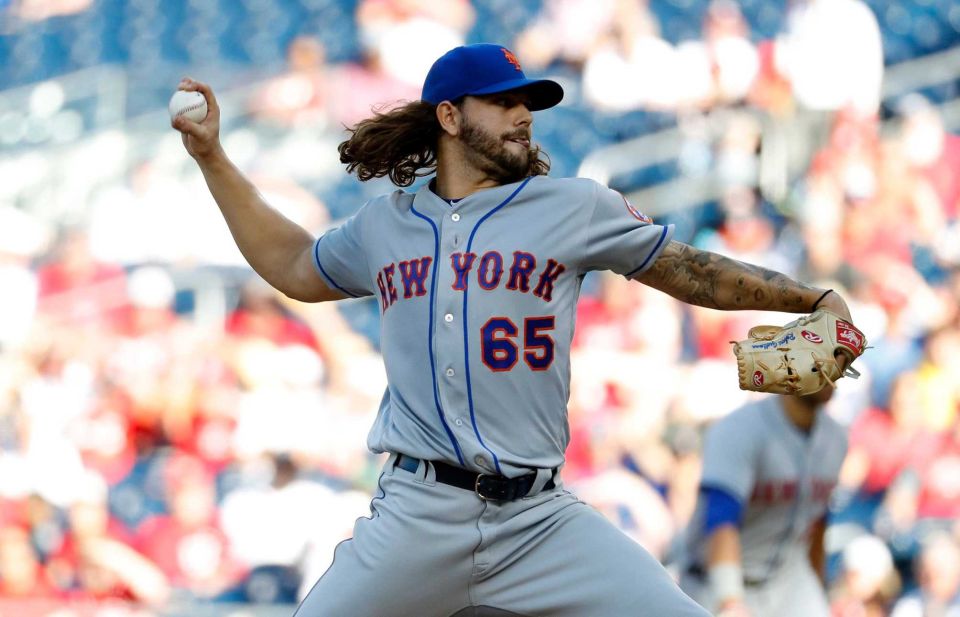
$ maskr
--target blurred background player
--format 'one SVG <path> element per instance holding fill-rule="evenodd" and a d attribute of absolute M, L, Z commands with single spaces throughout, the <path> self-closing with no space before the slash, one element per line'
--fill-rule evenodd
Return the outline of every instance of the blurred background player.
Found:
<path fill-rule="evenodd" d="M 744 406 L 715 423 L 706 434 L 698 505 L 690 526 L 688 542 L 689 560 L 682 583 L 686 591 L 706 608 L 731 617 L 829 617 L 830 611 L 823 585 L 825 562 L 824 537 L 829 496 L 837 481 L 847 448 L 846 430 L 822 410 L 835 391 L 829 385 L 813 395 L 802 396 L 766 396 Z"/>

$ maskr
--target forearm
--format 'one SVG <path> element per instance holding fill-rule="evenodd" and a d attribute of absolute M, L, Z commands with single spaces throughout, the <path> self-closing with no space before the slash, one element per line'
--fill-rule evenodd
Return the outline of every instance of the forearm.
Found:
<path fill-rule="evenodd" d="M 799 313 L 810 312 L 813 306 L 826 290 L 803 284 L 781 273 L 735 260 L 718 254 L 700 250 L 682 243 L 671 241 L 650 268 L 634 278 L 638 281 L 660 290 L 685 303 L 721 310 L 766 310 Z"/>
<path fill-rule="evenodd" d="M 823 518 L 814 523 L 811 529 L 808 555 L 812 568 L 822 584 L 826 585 L 826 555 L 824 541 L 826 526 L 826 519 Z"/>
<path fill-rule="evenodd" d="M 742 601 L 743 597 L 743 589 L 740 536 L 738 528 L 730 523 L 717 528 L 710 535 L 707 541 L 707 551 L 706 558 L 709 583 L 719 608 Z"/>
<path fill-rule="evenodd" d="M 225 154 L 219 140 L 220 118 L 219 105 L 209 85 L 185 77 L 178 85 L 178 90 L 201 92 L 207 104 L 207 114 L 199 123 L 183 115 L 172 118 L 172 126 L 180 132 L 185 149 L 197 161 L 212 195 L 219 206 L 236 243 L 247 261 L 269 284 L 293 299 L 312 302 L 342 298 L 343 294 L 329 289 L 314 270 L 312 254 L 313 239 L 307 231 L 286 218 L 267 204 L 253 185 L 232 163 Z"/>
<path fill-rule="evenodd" d="M 718 527 L 709 537 L 707 541 L 708 546 L 706 557 L 708 568 L 722 563 L 732 563 L 739 566 L 741 562 L 741 553 L 739 529 L 731 524 L 726 524 Z"/>
<path fill-rule="evenodd" d="M 271 285 L 286 295 L 297 300 L 314 301 L 333 299 L 340 296 L 332 293 L 312 270 L 311 254 L 314 238 L 304 229 L 267 204 L 253 184 L 236 168 L 223 151 L 219 151 L 197 161 L 211 194 L 219 207 L 239 249 L 252 268 Z"/>

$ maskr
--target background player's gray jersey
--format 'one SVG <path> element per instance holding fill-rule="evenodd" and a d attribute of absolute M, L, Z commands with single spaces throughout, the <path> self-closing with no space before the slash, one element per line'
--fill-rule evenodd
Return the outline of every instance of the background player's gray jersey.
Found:
<path fill-rule="evenodd" d="M 380 301 L 382 350 L 389 384 L 367 443 L 373 451 L 399 452 L 427 460 L 442 460 L 482 472 L 496 471 L 511 476 L 560 465 L 569 439 L 566 410 L 569 391 L 569 352 L 581 279 L 590 270 L 609 269 L 629 277 L 650 266 L 671 238 L 673 228 L 655 225 L 617 193 L 590 180 L 535 177 L 516 183 L 479 191 L 451 206 L 425 186 L 414 195 L 399 191 L 371 201 L 342 226 L 323 235 L 315 246 L 315 265 L 327 284 L 354 296 L 375 295 Z"/>
<path fill-rule="evenodd" d="M 830 495 L 836 483 L 848 447 L 844 428 L 824 412 L 819 412 L 810 434 L 805 434 L 788 419 L 778 396 L 768 396 L 739 409 L 714 424 L 706 434 L 701 485 L 719 488 L 737 497 L 744 506 L 742 524 L 740 531 L 743 573 L 747 581 L 762 581 L 770 577 L 790 549 L 801 542 L 805 545 L 811 525 L 825 515 Z M 691 562 L 705 566 L 703 527 L 703 503 L 701 499 L 691 523 L 687 546 Z"/>

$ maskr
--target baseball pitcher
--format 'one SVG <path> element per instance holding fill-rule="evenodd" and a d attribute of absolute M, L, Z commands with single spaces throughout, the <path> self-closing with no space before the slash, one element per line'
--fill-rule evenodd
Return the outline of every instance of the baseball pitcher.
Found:
<path fill-rule="evenodd" d="M 347 222 L 316 239 L 271 208 L 225 154 L 219 141 L 219 106 L 209 86 L 186 78 L 178 88 L 204 93 L 209 114 L 199 123 L 180 117 L 174 121 L 247 261 L 266 281 L 291 298 L 312 302 L 371 296 L 380 304 L 382 351 L 389 383 L 367 442 L 372 451 L 389 453 L 368 518 L 358 520 L 353 537 L 337 547 L 333 563 L 299 606 L 298 617 L 376 617 L 527 616 L 548 617 L 701 616 L 707 613 L 680 590 L 659 563 L 594 510 L 563 489 L 559 474 L 568 440 L 569 352 L 580 285 L 588 271 L 608 269 L 661 290 L 685 302 L 721 309 L 761 309 L 805 313 L 826 293 L 779 274 L 673 242 L 671 227 L 657 225 L 614 191 L 587 179 L 549 179 L 549 166 L 532 140 L 533 113 L 558 104 L 564 93 L 556 81 L 527 79 L 515 55 L 500 45 L 482 44 L 454 48 L 436 61 L 425 79 L 421 99 L 359 122 L 339 148 L 341 161 L 362 180 L 387 176 L 399 187 L 410 186 L 418 176 L 436 175 L 415 193 L 401 190 L 370 200 Z M 829 292 L 820 302 L 849 320 L 844 300 Z"/>

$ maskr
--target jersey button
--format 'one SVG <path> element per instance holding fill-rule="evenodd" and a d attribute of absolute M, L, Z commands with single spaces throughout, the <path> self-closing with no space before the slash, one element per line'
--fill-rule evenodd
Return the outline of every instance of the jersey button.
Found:
<path fill-rule="evenodd" d="M 475 464 L 482 467 L 487 468 L 487 462 L 483 456 L 477 455 L 474 459 Z"/>
<path fill-rule="evenodd" d="M 454 316 L 452 314 L 448 313 L 444 315 L 444 320 L 448 323 L 452 322 L 454 318 Z"/>
<path fill-rule="evenodd" d="M 449 368 L 446 371 L 446 376 L 451 377 L 453 377 L 455 373 L 454 370 L 455 369 Z"/>
<path fill-rule="evenodd" d="M 463 420 L 459 418 L 456 418 L 455 420 L 455 424 L 458 426 L 462 426 L 463 424 Z"/>
<path fill-rule="evenodd" d="M 460 216 L 458 213 L 454 213 L 451 215 L 451 219 L 455 222 L 457 222 L 460 220 Z"/>

